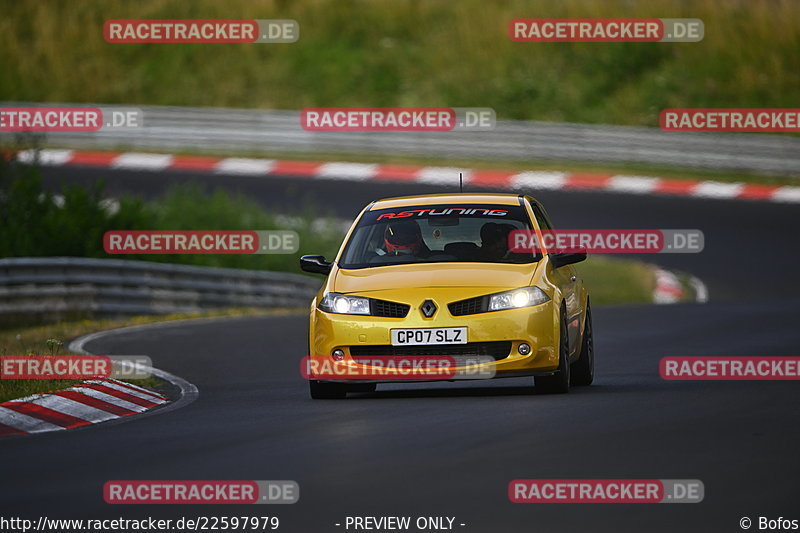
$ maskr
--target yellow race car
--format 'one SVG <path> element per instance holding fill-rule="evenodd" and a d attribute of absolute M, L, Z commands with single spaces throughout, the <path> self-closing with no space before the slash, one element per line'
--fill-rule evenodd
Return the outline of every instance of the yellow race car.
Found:
<path fill-rule="evenodd" d="M 344 398 L 348 392 L 374 392 L 377 383 L 407 381 L 438 381 L 462 378 L 533 376 L 536 393 L 567 393 L 571 385 L 590 385 L 594 376 L 592 324 L 588 292 L 572 264 L 586 259 L 586 252 L 554 253 L 542 248 L 520 250 L 508 245 L 511 233 L 525 231 L 541 237 L 541 231 L 554 229 L 540 202 L 525 195 L 461 193 L 389 198 L 370 203 L 355 219 L 333 263 L 318 255 L 305 255 L 299 260 L 303 271 L 328 275 L 310 307 L 309 356 L 315 367 L 307 372 L 312 399 Z M 384 365 L 379 362 L 425 358 L 452 359 L 454 370 L 480 370 L 446 373 L 416 366 L 413 373 L 402 373 L 402 365 Z"/>

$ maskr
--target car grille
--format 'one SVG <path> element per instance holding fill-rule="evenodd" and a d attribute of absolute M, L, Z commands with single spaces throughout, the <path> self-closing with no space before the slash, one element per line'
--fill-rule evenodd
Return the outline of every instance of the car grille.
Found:
<path fill-rule="evenodd" d="M 489 297 L 485 295 L 477 297 L 450 303 L 448 305 L 451 315 L 458 316 L 487 312 L 489 305 Z"/>
<path fill-rule="evenodd" d="M 373 316 L 397 318 L 404 318 L 408 313 L 410 309 L 410 305 L 375 299 L 370 299 L 370 314 Z"/>
<path fill-rule="evenodd" d="M 350 356 L 357 357 L 402 356 L 462 356 L 473 357 L 478 356 L 491 357 L 497 360 L 504 359 L 509 355 L 512 345 L 512 341 L 492 341 L 488 342 L 478 342 L 456 345 L 399 346 L 385 345 L 368 345 L 350 346 Z"/>

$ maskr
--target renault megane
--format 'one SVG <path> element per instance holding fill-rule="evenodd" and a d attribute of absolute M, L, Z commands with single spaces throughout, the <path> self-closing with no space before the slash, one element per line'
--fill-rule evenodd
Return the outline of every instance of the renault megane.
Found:
<path fill-rule="evenodd" d="M 542 205 L 530 196 L 507 194 L 473 194 L 463 193 L 392 198 L 372 202 L 360 213 L 347 234 L 335 260 L 329 261 L 322 256 L 304 255 L 300 261 L 303 271 L 328 275 L 310 306 L 309 355 L 336 365 L 366 369 L 383 358 L 474 357 L 492 378 L 533 376 L 536 393 L 566 393 L 571 385 L 590 385 L 594 378 L 594 359 L 591 314 L 588 292 L 573 264 L 586 259 L 586 253 L 555 253 L 543 248 L 520 251 L 509 245 L 509 236 L 518 229 L 540 235 L 541 231 L 554 229 Z M 374 391 L 377 383 L 401 381 L 400 375 L 384 368 L 382 372 L 363 373 L 353 380 L 348 373 L 308 375 L 312 399 L 344 398 L 348 392 Z M 414 381 L 448 380 L 454 376 L 422 372 L 414 375 Z"/>

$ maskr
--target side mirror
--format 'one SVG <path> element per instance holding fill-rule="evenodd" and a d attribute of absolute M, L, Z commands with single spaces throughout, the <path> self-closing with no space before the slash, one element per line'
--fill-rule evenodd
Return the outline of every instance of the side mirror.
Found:
<path fill-rule="evenodd" d="M 300 266 L 303 271 L 313 273 L 322 274 L 326 275 L 330 273 L 333 265 L 333 263 L 326 260 L 324 256 L 320 255 L 305 255 L 300 258 Z"/>
<path fill-rule="evenodd" d="M 586 260 L 587 256 L 586 250 L 581 252 L 569 253 L 557 253 L 549 254 L 550 260 L 554 268 L 558 268 L 566 265 L 573 264 Z"/>

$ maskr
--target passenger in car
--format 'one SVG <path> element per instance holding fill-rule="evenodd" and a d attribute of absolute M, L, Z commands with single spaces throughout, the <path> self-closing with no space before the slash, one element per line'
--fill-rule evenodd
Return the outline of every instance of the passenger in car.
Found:
<path fill-rule="evenodd" d="M 509 252 L 508 241 L 509 235 L 515 227 L 509 224 L 500 224 L 492 222 L 488 222 L 482 226 L 480 233 L 481 241 L 480 254 L 483 260 L 492 261 L 496 261 L 506 258 Z"/>

